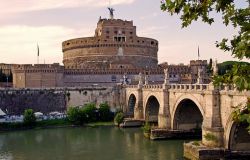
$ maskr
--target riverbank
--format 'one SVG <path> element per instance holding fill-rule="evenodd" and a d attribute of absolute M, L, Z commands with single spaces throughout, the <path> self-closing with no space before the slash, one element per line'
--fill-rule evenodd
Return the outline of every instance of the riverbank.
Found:
<path fill-rule="evenodd" d="M 90 127 L 107 126 L 114 126 L 114 125 L 113 121 L 107 122 L 93 122 L 82 125 L 75 125 L 71 123 L 68 119 L 52 119 L 54 120 L 49 120 L 37 121 L 34 126 L 28 126 L 23 123 L 19 122 L 13 123 L 0 123 L 0 132 L 17 131 L 22 130 L 39 129 L 53 128 L 70 127 Z"/>

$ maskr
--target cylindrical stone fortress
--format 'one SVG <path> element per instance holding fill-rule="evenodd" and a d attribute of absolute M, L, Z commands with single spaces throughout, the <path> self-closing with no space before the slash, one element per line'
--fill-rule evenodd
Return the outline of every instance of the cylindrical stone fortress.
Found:
<path fill-rule="evenodd" d="M 126 21 L 119 19 L 100 19 L 97 24 L 94 37 L 90 37 L 78 38 L 65 41 L 62 43 L 63 57 L 63 62 L 66 68 L 109 68 L 113 66 L 121 68 L 156 68 L 158 63 L 157 55 L 158 49 L 158 41 L 154 39 L 149 38 L 139 37 L 136 34 L 136 27 L 134 26 L 132 21 Z"/>

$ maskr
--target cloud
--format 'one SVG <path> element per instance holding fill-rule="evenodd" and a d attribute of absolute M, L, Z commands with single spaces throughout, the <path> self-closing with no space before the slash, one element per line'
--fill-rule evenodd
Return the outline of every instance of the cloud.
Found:
<path fill-rule="evenodd" d="M 144 20 L 154 18 L 160 15 L 159 14 L 158 12 L 154 12 L 154 13 L 148 15 L 144 15 L 140 17 L 140 20 Z"/>
<path fill-rule="evenodd" d="M 101 7 L 110 5 L 108 0 L 70 0 L 72 1 L 66 0 L 24 0 L 26 1 L 18 0 L 10 0 L 12 1 L 7 1 L 1 2 L 0 9 L 0 13 L 12 13 L 21 12 L 34 11 L 52 9 L 70 8 L 79 7 Z M 136 0 L 116 0 L 112 2 L 112 6 L 116 5 L 129 4 L 133 3 Z"/>
<path fill-rule="evenodd" d="M 139 37 L 140 36 L 150 36 L 148 37 L 152 36 L 156 36 L 154 35 L 162 33 L 166 28 L 169 28 L 166 26 L 146 26 L 148 27 L 144 27 L 138 30 Z"/>
<path fill-rule="evenodd" d="M 76 30 L 60 26 L 45 26 L 41 27 L 21 26 L 16 25 L 14 26 L 6 26 L 0 27 L 0 33 L 1 37 L 0 42 L 0 56 L 1 62 L 10 63 L 36 63 L 37 42 L 39 44 L 42 62 L 45 58 L 47 63 L 62 62 L 62 56 L 61 45 L 62 41 L 72 38 L 84 36 L 90 36 L 94 34 L 93 31 L 85 30 Z"/>

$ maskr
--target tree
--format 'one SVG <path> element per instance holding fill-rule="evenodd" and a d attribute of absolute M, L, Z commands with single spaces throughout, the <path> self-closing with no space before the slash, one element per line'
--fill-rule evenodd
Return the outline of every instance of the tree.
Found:
<path fill-rule="evenodd" d="M 97 111 L 97 107 L 96 109 L 95 104 L 91 103 L 89 103 L 85 105 L 84 106 L 82 109 L 83 114 L 87 115 L 86 116 L 86 121 L 89 122 L 95 122 L 97 119 L 97 113 L 96 115 Z"/>
<path fill-rule="evenodd" d="M 84 124 L 85 120 L 86 122 L 86 117 L 82 112 L 82 110 L 78 107 L 69 107 L 68 111 L 67 112 L 67 116 L 69 121 L 74 124 L 76 125 L 80 125 Z"/>
<path fill-rule="evenodd" d="M 112 118 L 112 114 L 111 114 L 109 105 L 106 103 L 101 103 L 99 106 L 98 110 L 99 114 L 99 119 L 102 121 L 110 121 Z"/>
<path fill-rule="evenodd" d="M 202 21 L 211 25 L 214 21 L 214 19 L 210 13 L 216 12 L 222 14 L 223 23 L 227 26 L 230 24 L 239 30 L 237 35 L 236 33 L 230 41 L 224 37 L 221 42 L 216 41 L 216 47 L 217 47 L 225 51 L 229 51 L 232 55 L 232 56 L 241 60 L 244 58 L 246 59 L 250 59 L 250 9 L 250 0 L 246 0 L 246 8 L 239 8 L 235 6 L 234 0 L 162 0 L 161 3 L 161 9 L 164 11 L 168 11 L 171 15 L 176 14 L 180 14 L 180 18 L 182 21 L 182 27 L 186 27 L 194 21 L 197 21 L 200 17 Z M 235 85 L 239 91 L 246 90 L 250 90 L 250 65 L 245 63 L 236 63 L 226 74 L 213 77 L 213 83 L 216 85 L 228 84 Z M 248 128 L 250 133 L 250 107 L 249 102 L 246 106 L 246 112 L 240 112 L 239 110 L 235 111 L 238 113 L 235 119 L 241 122 L 248 122 L 249 126 Z M 247 118 L 241 118 L 244 117 L 249 117 Z"/>
<path fill-rule="evenodd" d="M 31 109 L 26 109 L 24 112 L 24 120 L 23 120 L 25 125 L 30 126 L 34 126 L 36 122 L 36 118 L 33 110 Z"/>
<path fill-rule="evenodd" d="M 124 114 L 122 112 L 118 112 L 118 114 L 117 112 L 114 118 L 115 125 L 116 123 L 118 126 L 123 122 L 124 118 Z"/>

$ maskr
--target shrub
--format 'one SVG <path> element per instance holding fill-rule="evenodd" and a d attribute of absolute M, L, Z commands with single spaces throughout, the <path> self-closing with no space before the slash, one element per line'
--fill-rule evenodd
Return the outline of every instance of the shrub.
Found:
<path fill-rule="evenodd" d="M 99 114 L 99 120 L 102 121 L 108 121 L 112 120 L 112 113 L 110 112 L 110 108 L 108 104 L 106 103 L 101 103 L 99 106 L 99 110 L 98 108 Z"/>
<path fill-rule="evenodd" d="M 192 144 L 196 146 L 200 146 L 200 142 L 198 141 L 193 141 Z"/>
<path fill-rule="evenodd" d="M 123 122 L 124 118 L 124 114 L 121 112 L 119 112 L 115 115 L 114 122 L 119 125 Z"/>
<path fill-rule="evenodd" d="M 217 142 L 218 140 L 216 136 L 210 133 L 206 133 L 204 136 L 204 138 L 208 141 L 213 141 Z"/>
<path fill-rule="evenodd" d="M 25 125 L 30 126 L 34 126 L 36 123 L 36 118 L 33 110 L 31 109 L 26 109 L 24 112 L 24 120 L 23 120 Z"/>
<path fill-rule="evenodd" d="M 86 117 L 86 122 L 95 122 L 97 119 L 97 111 L 98 113 L 96 106 L 95 108 L 95 104 L 91 103 L 88 104 L 87 104 L 82 108 L 81 109 L 81 114 L 84 114 Z"/>
<path fill-rule="evenodd" d="M 84 112 L 83 113 L 83 109 L 81 109 L 78 107 L 70 107 L 67 112 L 67 114 L 68 120 L 72 123 L 76 125 L 81 125 L 85 123 L 86 121 L 86 116 Z"/>
<path fill-rule="evenodd" d="M 146 133 L 150 133 L 151 129 L 151 127 L 148 121 L 146 121 L 143 127 L 143 132 Z"/>

